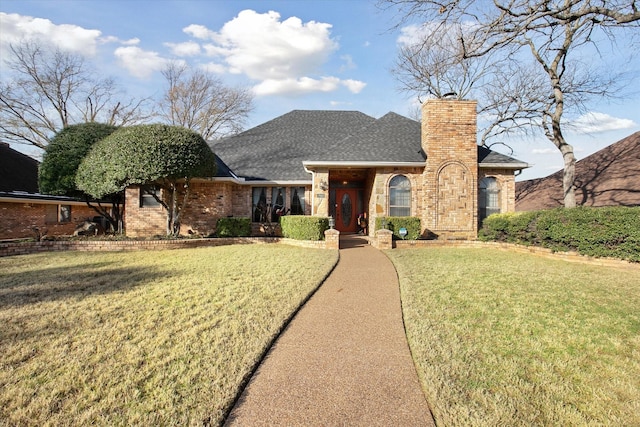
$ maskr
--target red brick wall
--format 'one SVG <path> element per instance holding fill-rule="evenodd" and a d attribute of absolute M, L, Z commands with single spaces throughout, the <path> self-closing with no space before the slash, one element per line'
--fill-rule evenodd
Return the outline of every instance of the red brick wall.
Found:
<path fill-rule="evenodd" d="M 41 235 L 55 236 L 72 235 L 77 225 L 87 220 L 91 220 L 97 214 L 94 210 L 83 204 L 71 204 L 71 221 L 66 223 L 58 223 L 58 204 L 52 203 L 33 202 L 29 203 L 23 202 L 0 202 L 0 239 L 28 238 L 35 237 L 34 227 L 38 229 Z M 66 202 L 61 204 L 68 205 Z"/>
<path fill-rule="evenodd" d="M 125 211 L 124 220 L 125 234 L 130 237 L 145 237 L 166 235 L 166 223 L 167 217 L 165 209 L 160 205 L 152 207 L 140 207 L 140 187 L 130 187 L 125 190 Z"/>

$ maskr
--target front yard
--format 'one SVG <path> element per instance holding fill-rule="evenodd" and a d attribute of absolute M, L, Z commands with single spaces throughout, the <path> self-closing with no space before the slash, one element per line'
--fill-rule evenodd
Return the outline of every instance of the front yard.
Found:
<path fill-rule="evenodd" d="M 193 249 L 99 253 L 67 252 L 0 258 L 0 425 L 219 425 L 243 383 L 285 321 L 331 270 L 338 258 L 336 251 L 275 245 L 244 245 Z M 426 396 L 439 425 L 509 426 L 550 425 L 640 425 L 640 267 L 599 267 L 489 249 L 427 248 L 387 250 L 399 273 L 407 335 Z"/>
<path fill-rule="evenodd" d="M 431 248 L 387 251 L 398 269 L 408 339 L 428 401 L 440 426 L 566 426 L 599 425 L 640 426 L 640 270 L 639 266 L 613 268 L 593 266 L 487 249 L 463 249 Z"/>
<path fill-rule="evenodd" d="M 281 245 L 245 245 L 212 248 L 101 253 L 67 252 L 0 258 L 0 425 L 218 425 L 240 387 L 287 318 L 319 284 L 337 261 L 337 251 L 306 249 Z"/>

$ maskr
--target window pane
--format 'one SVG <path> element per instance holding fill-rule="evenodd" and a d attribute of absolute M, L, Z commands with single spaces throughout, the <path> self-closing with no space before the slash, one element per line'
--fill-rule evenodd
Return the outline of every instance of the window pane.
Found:
<path fill-rule="evenodd" d="M 286 213 L 285 197 L 286 191 L 284 187 L 273 187 L 272 192 L 271 205 L 272 203 L 271 220 L 274 222 L 279 222 L 279 218 Z"/>
<path fill-rule="evenodd" d="M 406 177 L 401 175 L 397 175 L 390 180 L 389 187 L 389 216 L 410 216 L 411 188 L 409 179 Z"/>
<path fill-rule="evenodd" d="M 160 194 L 159 189 L 154 186 L 146 188 L 140 187 L 140 207 L 155 207 L 160 206 L 160 204 L 153 195 L 159 196 Z"/>
<path fill-rule="evenodd" d="M 254 187 L 252 190 L 252 210 L 253 214 L 252 216 L 253 222 L 266 222 L 267 216 L 266 189 L 266 187 Z"/>
<path fill-rule="evenodd" d="M 291 209 L 290 213 L 293 215 L 304 215 L 305 212 L 304 199 L 305 190 L 304 187 L 292 187 L 291 190 Z"/>
<path fill-rule="evenodd" d="M 59 222 L 62 223 L 70 222 L 71 220 L 71 206 L 69 205 L 60 205 L 59 208 Z"/>

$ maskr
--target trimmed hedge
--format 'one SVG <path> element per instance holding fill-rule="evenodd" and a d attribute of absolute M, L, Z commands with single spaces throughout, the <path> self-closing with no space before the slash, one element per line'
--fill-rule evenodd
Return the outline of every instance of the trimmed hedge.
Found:
<path fill-rule="evenodd" d="M 551 210 L 500 214 L 492 215 L 485 219 L 479 233 L 479 239 L 485 241 L 498 241 L 545 247 L 555 251 L 575 251 L 581 254 L 596 257 L 610 257 L 624 259 L 635 262 L 640 262 L 640 207 L 603 207 L 599 208 L 580 207 L 572 209 L 559 208 Z"/>
<path fill-rule="evenodd" d="M 299 240 L 308 240 L 315 241 L 324 240 L 324 232 L 329 228 L 328 219 L 327 217 L 323 217 L 296 215 L 288 215 L 280 217 L 280 223 L 283 237 Z"/>
<path fill-rule="evenodd" d="M 235 217 L 227 217 L 225 218 L 219 218 L 216 223 L 216 237 L 247 237 L 251 235 L 251 218 Z"/>
<path fill-rule="evenodd" d="M 393 240 L 403 240 L 399 233 L 400 228 L 407 228 L 407 234 L 404 238 L 404 240 L 416 240 L 420 237 L 421 229 L 421 222 L 420 218 L 414 217 L 377 217 L 375 225 L 375 230 L 382 229 L 382 219 L 386 220 L 386 228 L 393 232 Z"/>

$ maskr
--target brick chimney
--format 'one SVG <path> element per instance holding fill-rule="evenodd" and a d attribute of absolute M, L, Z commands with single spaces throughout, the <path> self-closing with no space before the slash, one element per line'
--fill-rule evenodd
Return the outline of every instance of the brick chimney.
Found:
<path fill-rule="evenodd" d="M 477 235 L 477 179 L 478 175 L 477 140 L 477 101 L 435 99 L 426 101 L 422 107 L 422 147 L 427 156 L 424 175 L 426 211 L 422 219 L 423 226 L 443 239 L 475 239 Z"/>

